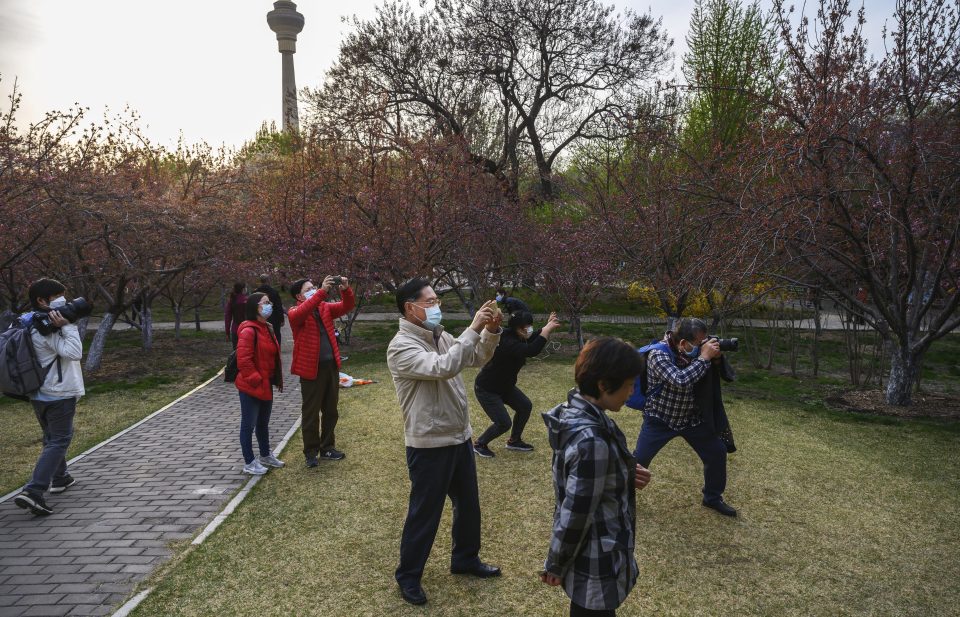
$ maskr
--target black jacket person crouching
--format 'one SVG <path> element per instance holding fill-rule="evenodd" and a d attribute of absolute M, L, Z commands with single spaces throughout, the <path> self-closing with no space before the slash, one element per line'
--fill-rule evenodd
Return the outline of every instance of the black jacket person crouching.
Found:
<path fill-rule="evenodd" d="M 525 452 L 533 451 L 533 447 L 522 440 L 522 433 L 532 412 L 532 402 L 517 386 L 518 375 L 528 359 L 541 353 L 552 330 L 558 326 L 559 322 L 554 313 L 543 328 L 534 331 L 532 327 L 533 317 L 529 311 L 523 310 L 512 314 L 492 359 L 485 365 L 476 378 L 474 386 L 475 394 L 479 403 L 492 422 L 491 426 L 476 440 L 474 448 L 478 455 L 489 458 L 495 456 L 487 445 L 493 440 L 510 430 L 511 434 L 506 449 Z M 513 409 L 515 413 L 512 423 L 506 406 Z"/>

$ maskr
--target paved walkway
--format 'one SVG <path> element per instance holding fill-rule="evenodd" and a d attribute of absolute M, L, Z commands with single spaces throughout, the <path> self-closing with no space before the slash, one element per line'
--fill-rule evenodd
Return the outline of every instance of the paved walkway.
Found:
<path fill-rule="evenodd" d="M 217 379 L 69 466 L 78 483 L 60 495 L 50 495 L 47 500 L 56 512 L 49 517 L 36 517 L 15 506 L 11 497 L 0 504 L 0 615 L 111 615 L 137 584 L 173 554 L 167 546 L 171 541 L 188 539 L 212 520 L 230 498 L 251 477 L 241 473 L 242 461 L 238 440 L 239 404 L 235 386 Z M 300 396 L 297 378 L 287 378 L 288 389 L 276 397 L 271 422 L 271 445 L 275 447 L 299 417 Z M 284 336 L 284 367 L 290 367 L 290 329 Z M 292 462 L 297 458 L 291 453 L 287 458 Z"/>

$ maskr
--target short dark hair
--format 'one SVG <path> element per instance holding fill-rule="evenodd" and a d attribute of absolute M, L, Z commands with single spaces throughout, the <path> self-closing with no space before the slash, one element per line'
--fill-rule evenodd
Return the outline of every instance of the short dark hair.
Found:
<path fill-rule="evenodd" d="M 261 285 L 268 285 L 269 283 L 269 275 L 265 274 L 261 274 L 259 277 L 259 282 L 260 280 Z"/>
<path fill-rule="evenodd" d="M 234 282 L 232 293 L 236 295 L 242 294 L 246 286 L 245 283 L 241 282 Z"/>
<path fill-rule="evenodd" d="M 63 284 L 56 280 L 47 278 L 43 278 L 36 281 L 30 285 L 28 292 L 30 302 L 33 308 L 38 310 L 41 308 L 37 302 L 40 299 L 48 300 L 51 297 L 65 292 L 66 288 Z"/>
<path fill-rule="evenodd" d="M 430 286 L 429 281 L 425 278 L 421 277 L 417 277 L 407 281 L 397 289 L 396 296 L 396 302 L 398 310 L 401 314 L 405 314 L 405 310 L 404 305 L 408 302 L 413 302 L 419 298 L 423 289 Z"/>
<path fill-rule="evenodd" d="M 680 319 L 675 328 L 675 342 L 682 340 L 693 341 L 695 337 L 698 333 L 707 333 L 707 325 L 702 319 L 696 318 L 688 317 Z"/>
<path fill-rule="evenodd" d="M 517 311 L 511 314 L 508 321 L 508 329 L 513 330 L 519 327 L 524 327 L 533 324 L 533 315 L 528 311 Z"/>
<path fill-rule="evenodd" d="M 261 292 L 257 292 L 248 296 L 245 305 L 245 320 L 256 320 L 258 317 L 258 306 L 262 298 L 266 296 L 266 294 Z"/>
<path fill-rule="evenodd" d="M 301 293 L 301 289 L 305 283 L 310 281 L 312 279 L 305 278 L 303 279 L 298 279 L 292 283 L 289 289 L 291 294 L 294 298 Z"/>
<path fill-rule="evenodd" d="M 640 355 L 632 345 L 620 339 L 612 337 L 602 337 L 589 341 L 580 352 L 575 365 L 575 380 L 581 394 L 596 397 L 601 396 L 600 385 L 608 392 L 616 391 L 628 380 L 633 380 L 642 372 L 643 368 Z"/>

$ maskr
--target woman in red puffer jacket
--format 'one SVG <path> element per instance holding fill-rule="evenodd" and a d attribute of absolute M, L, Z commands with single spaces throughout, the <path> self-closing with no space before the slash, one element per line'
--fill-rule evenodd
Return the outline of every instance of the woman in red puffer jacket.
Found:
<path fill-rule="evenodd" d="M 283 392 L 282 369 L 279 344 L 267 319 L 272 313 L 274 307 L 265 293 L 253 293 L 246 300 L 246 319 L 238 328 L 237 362 L 238 372 L 235 383 L 239 393 L 241 408 L 240 443 L 245 463 L 243 472 L 255 475 L 265 474 L 269 467 L 283 467 L 284 463 L 273 454 L 269 445 L 269 421 L 272 409 L 274 384 L 279 392 Z M 259 460 L 253 457 L 252 435 L 255 430 L 260 453 Z"/>

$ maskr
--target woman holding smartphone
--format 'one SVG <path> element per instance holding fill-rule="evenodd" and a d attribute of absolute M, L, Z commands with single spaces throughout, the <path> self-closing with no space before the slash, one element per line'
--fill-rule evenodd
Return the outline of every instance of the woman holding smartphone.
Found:
<path fill-rule="evenodd" d="M 638 568 L 634 555 L 635 531 L 635 490 L 644 488 L 650 480 L 650 472 L 635 462 L 622 432 L 606 411 L 620 411 L 632 391 L 635 379 L 642 369 L 639 356 L 634 347 L 618 339 L 604 337 L 587 342 L 574 365 L 577 387 L 568 394 L 568 401 L 543 414 L 553 454 L 553 476 L 556 499 L 552 540 L 540 580 L 551 586 L 562 586 L 571 601 L 570 616 L 613 616 L 636 583 Z"/>

